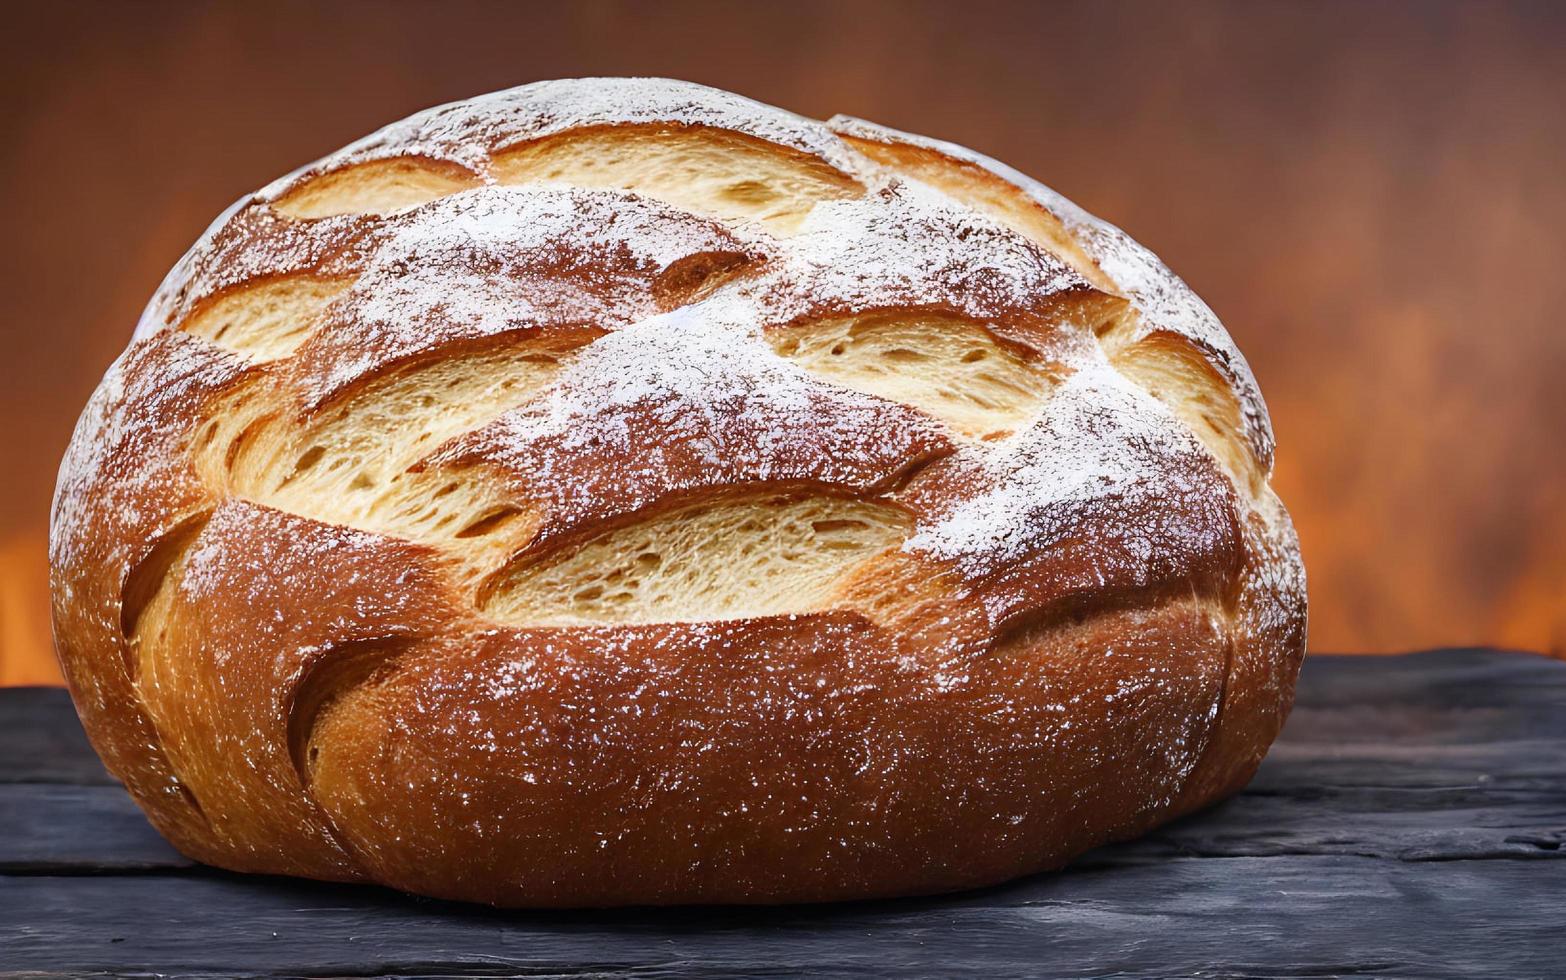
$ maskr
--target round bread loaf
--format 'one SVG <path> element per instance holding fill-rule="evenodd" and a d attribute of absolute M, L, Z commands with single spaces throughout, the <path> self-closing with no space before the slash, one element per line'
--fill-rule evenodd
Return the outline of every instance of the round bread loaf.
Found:
<path fill-rule="evenodd" d="M 1306 635 L 1303 571 L 1288 517 L 1269 486 L 1273 437 L 1253 376 L 1212 312 L 1148 251 L 1029 178 L 965 149 L 842 117 L 821 123 L 699 85 L 640 78 L 540 83 L 420 113 L 241 200 L 172 271 L 83 414 L 62 468 L 51 525 L 53 612 L 59 655 L 91 741 L 161 831 L 190 857 L 229 869 L 381 884 L 423 894 L 515 906 L 834 900 L 961 889 L 1047 868 L 1210 803 L 1245 784 L 1285 719 Z"/>

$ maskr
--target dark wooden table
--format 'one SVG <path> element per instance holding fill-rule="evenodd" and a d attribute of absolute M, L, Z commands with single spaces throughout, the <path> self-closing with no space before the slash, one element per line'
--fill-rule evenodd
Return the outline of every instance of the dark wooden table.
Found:
<path fill-rule="evenodd" d="M 172 975 L 704 977 L 811 974 L 860 976 L 1327 977 L 1566 977 L 1566 664 L 1516 653 L 1446 651 L 1393 658 L 1312 657 L 1303 673 L 1296 712 L 1255 782 L 1238 798 L 1139 841 L 1094 852 L 1066 872 L 943 898 L 809 907 L 514 914 L 407 897 L 377 889 L 231 875 L 190 864 L 162 842 L 90 753 L 63 692 L 41 689 L 0 690 L 0 976 L 97 972 Z"/>

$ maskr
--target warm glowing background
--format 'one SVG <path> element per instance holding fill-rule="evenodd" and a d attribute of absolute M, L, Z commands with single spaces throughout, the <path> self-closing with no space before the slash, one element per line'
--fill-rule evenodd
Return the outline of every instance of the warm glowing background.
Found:
<path fill-rule="evenodd" d="M 80 408 L 163 273 L 231 199 L 386 122 L 427 105 L 541 78 L 595 74 L 666 74 L 721 86 L 815 116 L 843 111 L 975 146 L 1042 178 L 1155 249 L 1214 306 L 1251 360 L 1272 409 L 1280 445 L 1277 483 L 1302 532 L 1310 576 L 1313 651 L 1382 651 L 1480 642 L 1561 653 L 1566 641 L 1566 330 L 1558 319 L 1566 297 L 1566 5 L 1428 4 L 880 4 L 788 2 L 773 5 L 586 3 L 564 6 L 447 3 L 55 4 L 8 12 L 0 69 L 5 95 L 0 201 L 6 313 L 0 328 L 0 409 L 9 475 L 0 491 L 0 684 L 55 680 L 48 644 L 45 535 L 55 468 Z"/>

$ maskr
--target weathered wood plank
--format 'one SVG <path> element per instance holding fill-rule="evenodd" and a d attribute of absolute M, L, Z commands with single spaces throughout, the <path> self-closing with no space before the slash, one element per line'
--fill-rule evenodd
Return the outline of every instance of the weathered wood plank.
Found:
<path fill-rule="evenodd" d="M 0 783 L 25 782 L 113 785 L 115 781 L 105 770 L 87 741 L 66 690 L 58 688 L 0 688 Z"/>
<path fill-rule="evenodd" d="M 846 975 L 1126 976 L 1566 976 L 1566 664 L 1518 655 L 1447 652 L 1392 659 L 1315 658 L 1307 664 L 1295 717 L 1254 783 L 1238 798 L 1132 843 L 1093 852 L 1067 872 L 945 898 L 807 908 L 510 914 L 410 898 L 376 889 L 235 876 L 191 866 L 153 834 L 121 790 L 85 764 L 69 703 L 55 694 L 0 692 L 0 973 L 151 970 L 178 975 L 281 974 L 377 976 L 484 974 L 663 976 L 779 975 L 800 972 Z M 29 754 L 63 745 L 65 760 L 11 758 L 16 745 Z"/>
<path fill-rule="evenodd" d="M 1410 860 L 1429 860 L 1490 857 L 1566 858 L 1566 787 L 1558 774 L 1552 787 L 1503 773 L 1481 774 L 1461 783 L 1448 779 L 1432 785 L 1398 785 L 1396 773 L 1377 783 L 1334 784 L 1320 761 L 1280 751 L 1265 766 L 1254 785 L 1234 800 L 1160 830 L 1139 841 L 1102 850 L 1082 859 L 1093 864 L 1125 863 L 1174 855 L 1219 857 L 1294 854 L 1352 854 Z M 120 787 L 76 787 L 47 784 L 0 784 L 0 873 L 84 874 L 126 869 L 184 868 L 191 863 L 161 841 Z"/>
<path fill-rule="evenodd" d="M 188 868 L 195 863 L 181 855 L 154 831 L 127 793 L 119 786 L 73 786 L 53 784 L 0 784 L 0 874 L 89 874 Z"/>
<path fill-rule="evenodd" d="M 365 889 L 229 876 L 73 878 L 65 889 L 49 878 L 13 878 L 0 888 L 0 947 L 11 970 L 156 970 L 160 972 L 328 975 L 460 974 L 467 972 L 632 976 L 741 976 L 804 973 L 865 976 L 946 975 L 959 968 L 972 976 L 1419 976 L 1552 976 L 1562 969 L 1560 902 L 1566 891 L 1566 862 L 1477 861 L 1408 863 L 1355 857 L 1313 856 L 1284 858 L 1178 859 L 1147 865 L 1038 877 L 1002 888 L 941 899 L 810 908 L 598 913 L 505 913 L 396 897 Z"/>

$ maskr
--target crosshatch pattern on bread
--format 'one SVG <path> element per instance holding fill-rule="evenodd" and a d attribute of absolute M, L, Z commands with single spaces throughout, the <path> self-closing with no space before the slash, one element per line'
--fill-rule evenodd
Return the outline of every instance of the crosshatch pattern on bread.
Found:
<path fill-rule="evenodd" d="M 1032 180 L 968 150 L 841 117 L 822 123 L 691 83 L 591 78 L 532 85 L 416 114 L 245 199 L 225 214 L 172 271 L 85 411 L 62 468 L 50 536 L 58 652 L 93 744 L 163 833 L 191 856 L 230 869 L 382 884 L 424 894 L 516 906 L 828 900 L 945 891 L 1055 867 L 1096 844 L 1132 836 L 1233 792 L 1249 778 L 1285 718 L 1305 638 L 1304 576 L 1289 519 L 1269 485 L 1274 444 L 1251 372 L 1210 310 L 1148 251 Z"/>

